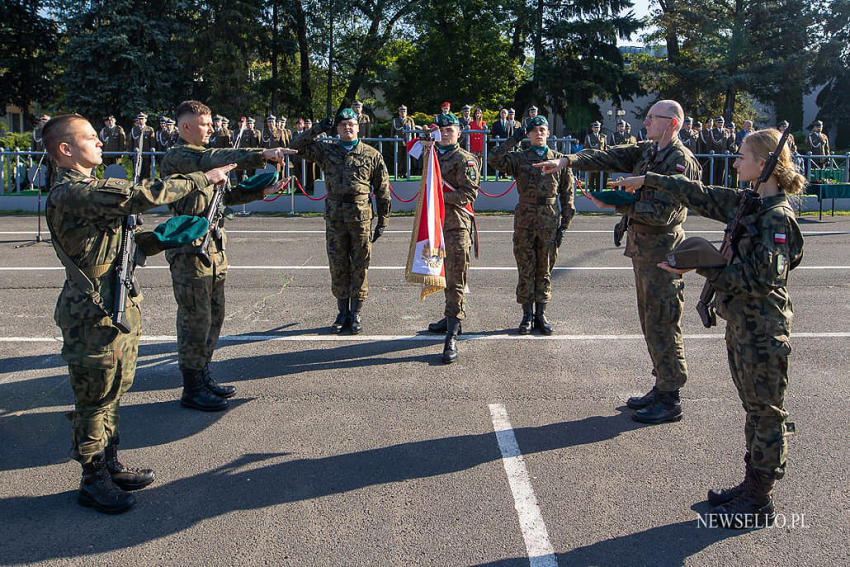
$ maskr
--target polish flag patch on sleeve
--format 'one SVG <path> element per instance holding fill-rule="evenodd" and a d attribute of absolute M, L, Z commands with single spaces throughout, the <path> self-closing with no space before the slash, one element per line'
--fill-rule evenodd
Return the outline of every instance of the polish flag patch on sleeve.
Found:
<path fill-rule="evenodd" d="M 684 165 L 680 164 L 676 164 L 675 167 L 676 171 L 680 173 L 683 173 L 686 169 L 686 167 Z"/>
<path fill-rule="evenodd" d="M 774 242 L 777 243 L 785 243 L 786 241 L 786 234 L 784 233 L 775 233 L 774 236 Z"/>

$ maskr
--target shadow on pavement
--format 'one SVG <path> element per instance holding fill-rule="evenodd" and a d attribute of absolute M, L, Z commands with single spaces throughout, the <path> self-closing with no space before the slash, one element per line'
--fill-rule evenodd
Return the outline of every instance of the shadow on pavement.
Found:
<path fill-rule="evenodd" d="M 293 458 L 256 467 L 260 463 L 288 458 L 287 447 L 280 447 L 281 452 L 245 455 L 222 467 L 170 482 L 162 480 L 137 494 L 139 505 L 128 513 L 110 518 L 76 505 L 74 490 L 32 497 L 21 496 L 0 499 L 4 520 L 0 525 L 1 563 L 8 564 L 85 556 L 130 547 L 180 532 L 206 520 L 241 510 L 257 509 L 344 493 L 368 487 L 466 471 L 483 464 L 500 460 L 500 454 L 494 433 L 489 432 L 406 443 L 351 453 L 318 458 Z M 610 416 L 592 416 L 582 420 L 515 429 L 520 448 L 526 453 L 541 452 L 607 440 L 639 427 L 626 413 Z M 168 419 L 171 408 L 163 408 L 158 416 L 145 415 L 145 423 L 164 422 L 154 434 L 162 440 L 190 435 L 200 421 L 187 423 L 185 414 Z M 642 545 L 639 536 L 632 541 L 635 548 Z M 668 533 L 647 536 L 664 540 Z M 179 430 L 173 433 L 166 431 L 173 426 Z"/>

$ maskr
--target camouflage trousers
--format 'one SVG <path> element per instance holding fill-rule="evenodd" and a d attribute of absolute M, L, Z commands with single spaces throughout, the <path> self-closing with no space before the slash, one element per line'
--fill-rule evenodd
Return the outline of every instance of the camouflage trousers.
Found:
<path fill-rule="evenodd" d="M 557 259 L 558 249 L 554 243 L 555 231 L 550 228 L 528 228 L 515 226 L 513 237 L 513 252 L 517 263 L 518 273 L 518 282 L 516 290 L 517 303 L 526 304 L 537 302 L 546 303 L 551 299 L 551 275 L 552 269 Z"/>
<path fill-rule="evenodd" d="M 652 262 L 633 260 L 639 319 L 656 376 L 656 387 L 662 391 L 672 391 L 681 388 L 687 380 L 687 368 L 684 353 L 681 319 L 684 303 L 684 284 L 682 276 L 667 272 L 659 268 Z"/>
<path fill-rule="evenodd" d="M 198 257 L 192 254 L 176 254 L 170 262 L 173 291 L 177 305 L 177 339 L 178 361 L 180 369 L 200 370 L 211 361 L 223 324 L 225 312 L 225 299 L 224 288 L 227 272 L 221 265 L 214 261 L 212 270 L 203 268 Z"/>
<path fill-rule="evenodd" d="M 459 228 L 444 231 L 446 253 L 445 262 L 446 285 L 445 292 L 445 307 L 444 316 L 449 317 L 455 317 L 461 320 L 465 319 L 465 299 L 464 294 L 467 284 L 467 276 L 470 264 L 470 249 L 472 244 L 470 230 L 466 228 Z"/>
<path fill-rule="evenodd" d="M 787 449 L 785 435 L 785 422 L 788 416 L 784 403 L 788 380 L 788 356 L 792 350 L 787 336 L 753 336 L 742 321 L 728 321 L 726 332 L 727 353 L 731 375 L 746 413 L 745 428 L 746 449 L 750 456 L 751 467 L 768 478 L 779 479 L 785 474 Z"/>
<path fill-rule="evenodd" d="M 326 218 L 326 242 L 333 296 L 339 299 L 353 298 L 364 300 L 368 297 L 368 278 L 367 273 L 371 258 L 370 221 L 345 221 Z"/>
<path fill-rule="evenodd" d="M 141 334 L 141 315 L 138 306 L 127 306 L 126 314 L 131 330 L 125 335 L 112 325 L 82 325 L 63 329 L 63 358 L 68 361 L 70 381 L 74 396 L 75 408 L 68 416 L 72 423 L 72 445 L 70 457 L 84 464 L 102 451 L 111 439 L 116 439 L 118 435 L 120 399 L 133 383 L 136 367 L 139 338 Z"/>

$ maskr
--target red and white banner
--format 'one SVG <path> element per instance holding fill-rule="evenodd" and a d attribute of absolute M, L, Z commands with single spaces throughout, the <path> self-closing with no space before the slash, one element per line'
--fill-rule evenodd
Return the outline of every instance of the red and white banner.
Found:
<path fill-rule="evenodd" d="M 405 275 L 406 281 L 423 284 L 420 299 L 424 300 L 428 295 L 444 290 L 446 285 L 444 261 L 445 257 L 445 246 L 443 228 L 445 209 L 443 197 L 443 183 L 439 164 L 436 153 L 436 149 L 432 147 L 431 151 L 427 153 L 419 194 Z"/>

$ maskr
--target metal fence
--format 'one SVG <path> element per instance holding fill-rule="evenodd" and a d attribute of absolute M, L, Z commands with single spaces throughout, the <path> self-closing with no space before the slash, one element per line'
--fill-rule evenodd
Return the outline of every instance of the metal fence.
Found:
<path fill-rule="evenodd" d="M 4 194 L 17 193 L 43 184 L 43 176 L 36 175 L 36 165 L 42 157 L 43 153 L 0 148 L 0 191 Z M 398 137 L 384 137 L 362 138 L 362 141 L 373 146 L 384 156 L 392 181 L 409 180 L 421 172 L 421 159 L 412 158 L 407 151 L 406 137 L 418 135 L 422 130 L 403 130 Z M 796 154 L 795 158 L 800 170 L 810 182 L 850 183 L 850 153 L 829 155 Z M 703 168 L 703 181 L 730 186 L 737 186 L 737 179 L 732 165 L 737 155 L 733 154 L 695 154 Z M 490 137 L 488 131 L 474 130 L 461 130 L 461 143 L 470 150 L 474 143 L 469 134 L 480 135 L 481 151 L 476 153 L 482 160 L 482 176 L 485 181 L 502 181 L 487 163 L 488 153 L 507 139 Z M 309 186 L 314 179 L 321 179 L 319 170 L 307 161 L 296 157 L 291 161 L 288 155 L 285 167 L 287 174 L 295 174 L 302 187 Z M 566 155 L 582 148 L 573 137 L 549 137 L 548 146 Z M 602 187 L 608 175 L 594 172 L 579 172 L 576 177 L 589 185 Z M 162 158 L 164 152 L 142 152 L 143 157 L 150 157 L 152 176 L 159 176 L 157 160 Z M 135 152 L 103 152 L 104 157 L 128 156 L 132 162 Z M 334 138 L 320 137 L 319 141 L 332 142 Z M 132 177 L 132 171 L 125 172 L 126 177 Z M 624 172 L 613 177 L 629 173 Z"/>

